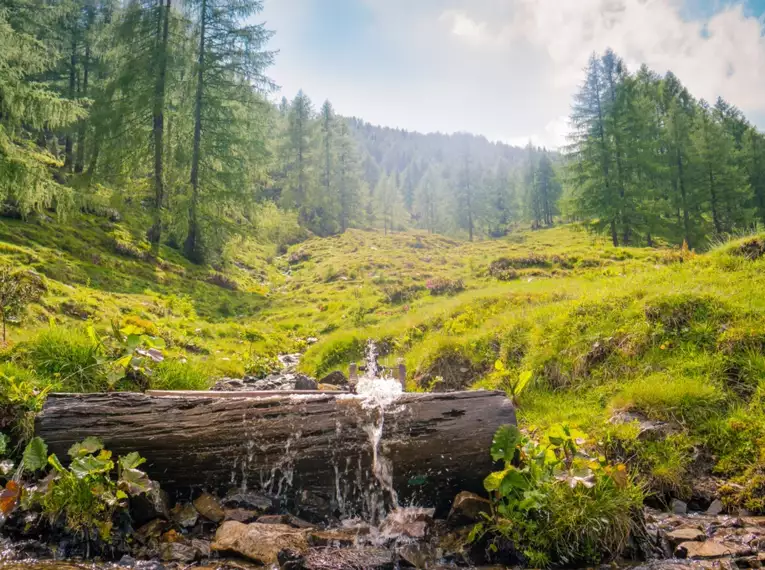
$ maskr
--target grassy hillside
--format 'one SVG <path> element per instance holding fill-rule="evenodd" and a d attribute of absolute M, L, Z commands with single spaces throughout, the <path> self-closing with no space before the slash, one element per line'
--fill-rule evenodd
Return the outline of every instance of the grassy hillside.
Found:
<path fill-rule="evenodd" d="M 303 371 L 320 376 L 360 358 L 367 338 L 378 339 L 387 361 L 406 360 L 411 390 L 481 387 L 518 391 L 521 378 L 529 384 L 517 397 L 522 422 L 531 430 L 564 422 L 586 431 L 610 453 L 630 461 L 647 485 L 660 494 L 688 497 L 693 477 L 713 469 L 718 475 L 759 484 L 765 426 L 762 418 L 765 372 L 765 257 L 765 238 L 749 237 L 724 244 L 703 255 L 677 250 L 615 248 L 572 227 L 517 233 L 501 240 L 467 243 L 425 234 L 383 234 L 352 230 L 338 237 L 307 240 L 279 256 L 274 246 L 245 240 L 231 247 L 226 262 L 213 269 L 191 266 L 171 249 L 163 249 L 160 261 L 149 261 L 144 244 L 126 223 L 93 216 L 67 222 L 1 220 L 0 255 L 3 261 L 44 274 L 47 292 L 12 329 L 0 372 L 66 390 L 104 388 L 110 362 L 120 350 L 108 341 L 111 323 L 164 339 L 166 359 L 147 380 L 150 387 L 205 388 L 218 376 L 267 371 L 275 354 L 304 350 Z M 747 488 L 730 494 L 729 502 L 763 510 Z M 662 437 L 645 439 L 640 422 L 664 421 Z M 126 380 L 111 387 L 137 389 Z M 613 422 L 614 416 L 636 421 Z"/>

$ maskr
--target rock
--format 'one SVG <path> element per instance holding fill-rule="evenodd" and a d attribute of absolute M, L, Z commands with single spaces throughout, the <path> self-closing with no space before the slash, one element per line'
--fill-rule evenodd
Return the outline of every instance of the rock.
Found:
<path fill-rule="evenodd" d="M 736 549 L 731 547 L 731 545 L 710 540 L 703 542 L 690 541 L 679 544 L 675 550 L 675 556 L 679 558 L 690 559 L 711 559 L 724 557 L 733 555 Z"/>
<path fill-rule="evenodd" d="M 168 522 L 162 519 L 155 519 L 145 524 L 135 531 L 134 536 L 139 543 L 143 544 L 147 544 L 152 540 L 157 540 L 167 529 L 170 525 Z"/>
<path fill-rule="evenodd" d="M 420 569 L 431 568 L 439 558 L 437 549 L 430 544 L 422 543 L 415 543 L 413 544 L 407 544 L 399 548 L 397 552 L 400 558 L 401 558 L 415 568 Z"/>
<path fill-rule="evenodd" d="M 678 499 L 672 499 L 670 506 L 670 510 L 675 514 L 679 515 L 683 515 L 687 513 L 688 508 L 686 503 Z"/>
<path fill-rule="evenodd" d="M 302 568 L 306 570 L 393 570 L 395 566 L 395 560 L 392 552 L 388 550 L 379 548 L 355 548 L 345 549 L 317 548 L 311 550 L 304 556 Z"/>
<path fill-rule="evenodd" d="M 481 513 L 489 514 L 491 511 L 491 505 L 490 501 L 471 492 L 463 491 L 458 494 L 455 498 L 448 516 L 448 521 L 456 526 L 460 526 L 478 522 L 482 520 Z"/>
<path fill-rule="evenodd" d="M 667 538 L 673 546 L 690 541 L 704 541 L 708 538 L 705 533 L 697 528 L 680 528 L 669 532 L 666 536 Z"/>
<path fill-rule="evenodd" d="M 130 515 L 133 522 L 134 526 L 139 527 L 154 519 L 161 518 L 170 520 L 169 496 L 159 485 L 156 481 L 151 481 L 149 491 L 130 498 Z"/>
<path fill-rule="evenodd" d="M 762 568 L 762 561 L 756 556 L 752 556 L 748 557 L 740 557 L 733 560 L 738 568 L 744 568 L 757 569 Z"/>
<path fill-rule="evenodd" d="M 312 520 L 325 520 L 332 516 L 333 509 L 330 500 L 316 493 L 306 489 L 300 494 L 298 506 L 298 514 Z"/>
<path fill-rule="evenodd" d="M 631 412 L 619 412 L 610 418 L 610 423 L 615 424 L 620 424 L 637 423 L 639 429 L 637 439 L 644 441 L 657 441 L 665 439 L 668 436 L 678 432 L 681 428 L 677 425 L 662 421 L 650 420 L 642 414 Z"/>
<path fill-rule="evenodd" d="M 214 522 L 219 522 L 223 520 L 225 516 L 225 512 L 218 501 L 217 498 L 209 493 L 205 492 L 194 500 L 193 503 L 194 508 L 204 517 Z"/>
<path fill-rule="evenodd" d="M 705 476 L 696 478 L 692 484 L 691 497 L 688 503 L 689 510 L 702 512 L 707 511 L 711 504 L 719 497 L 719 493 L 718 489 L 720 485 L 719 481 L 713 477 Z"/>
<path fill-rule="evenodd" d="M 297 375 L 295 381 L 295 390 L 316 390 L 318 386 L 316 380 L 315 380 L 304 375 Z"/>
<path fill-rule="evenodd" d="M 724 506 L 721 500 L 715 498 L 711 503 L 707 509 L 706 514 L 715 516 L 720 514 L 724 511 Z"/>
<path fill-rule="evenodd" d="M 234 521 L 226 521 L 218 529 L 211 547 L 213 551 L 224 552 L 234 552 L 265 565 L 277 563 L 279 551 L 287 549 L 300 553 L 308 551 L 308 543 L 304 532 L 286 525 L 253 523 L 246 524 Z"/>
<path fill-rule="evenodd" d="M 277 359 L 283 367 L 285 371 L 292 371 L 296 368 L 299 363 L 301 357 L 301 353 L 293 353 L 291 354 L 282 354 L 277 356 Z"/>
<path fill-rule="evenodd" d="M 324 377 L 319 381 L 320 384 L 324 384 L 336 386 L 344 386 L 348 384 L 348 379 L 342 371 L 337 370 L 330 373 Z"/>
<path fill-rule="evenodd" d="M 282 514 L 278 514 L 276 515 L 264 515 L 257 518 L 256 522 L 260 524 L 277 524 L 288 525 L 290 515 Z"/>
<path fill-rule="evenodd" d="M 191 528 L 198 522 L 199 514 L 194 505 L 189 503 L 183 504 L 178 503 L 170 512 L 170 516 L 173 522 L 174 522 L 179 526 L 183 528 Z"/>
<path fill-rule="evenodd" d="M 169 542 L 160 544 L 159 551 L 161 560 L 167 561 L 192 562 L 197 559 L 197 551 L 192 545 L 179 542 Z"/>
<path fill-rule="evenodd" d="M 227 508 L 238 508 L 258 511 L 264 514 L 276 508 L 276 506 L 273 499 L 265 495 L 256 492 L 248 491 L 242 491 L 238 489 L 232 489 L 220 503 Z"/>
<path fill-rule="evenodd" d="M 224 520 L 231 520 L 239 522 L 250 522 L 254 521 L 258 518 L 260 513 L 255 510 L 236 508 L 231 509 L 224 509 Z"/>
<path fill-rule="evenodd" d="M 239 379 L 225 378 L 221 378 L 210 390 L 217 391 L 243 391 L 248 389 L 247 384 L 243 380 Z"/>

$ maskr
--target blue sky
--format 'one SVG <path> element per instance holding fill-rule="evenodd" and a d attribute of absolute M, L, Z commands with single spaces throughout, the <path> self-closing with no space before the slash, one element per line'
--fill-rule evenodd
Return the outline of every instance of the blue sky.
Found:
<path fill-rule="evenodd" d="M 531 139 L 539 144 L 559 146 L 567 133 L 566 117 L 589 54 L 612 46 L 633 68 L 644 62 L 661 73 L 671 68 L 696 96 L 711 99 L 722 96 L 740 107 L 759 126 L 765 128 L 765 44 L 764 29 L 765 0 L 734 2 L 715 0 L 264 0 L 265 7 L 261 17 L 276 34 L 270 46 L 280 51 L 270 74 L 289 99 L 302 87 L 317 106 L 328 97 L 341 114 L 359 116 L 373 123 L 422 131 L 467 131 L 519 145 Z"/>

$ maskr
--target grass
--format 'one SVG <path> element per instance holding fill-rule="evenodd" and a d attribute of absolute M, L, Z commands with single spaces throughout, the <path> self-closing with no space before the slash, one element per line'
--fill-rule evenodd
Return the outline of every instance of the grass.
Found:
<path fill-rule="evenodd" d="M 292 220 L 263 226 L 259 233 L 228 246 L 228 255 L 212 268 L 191 266 L 173 249 L 162 247 L 159 262 L 146 259 L 144 238 L 131 225 L 85 214 L 70 223 L 0 220 L 0 260 L 45 274 L 49 293 L 9 330 L 15 348 L 0 358 L 32 372 L 39 381 L 59 382 L 64 390 L 98 389 L 102 384 L 98 367 L 88 367 L 101 356 L 81 327 L 87 322 L 103 335 L 115 320 L 121 324 L 137 319 L 151 323 L 166 343 L 165 360 L 150 379 L 152 388 L 205 389 L 215 378 L 265 370 L 279 353 L 306 351 L 300 365 L 303 372 L 319 377 L 361 358 L 367 339 L 377 339 L 385 363 L 407 362 L 409 389 L 500 387 L 494 364 L 498 359 L 512 379 L 530 371 L 533 380 L 520 398 L 520 423 L 533 428 L 567 422 L 604 441 L 612 437 L 620 449 L 631 449 L 634 466 L 647 485 L 659 493 L 684 493 L 695 474 L 690 447 L 706 451 L 716 472 L 733 478 L 765 463 L 756 442 L 765 442 L 765 422 L 759 420 L 765 401 L 765 255 L 765 236 L 743 237 L 717 245 L 703 255 L 678 249 L 618 248 L 571 225 L 538 231 L 517 231 L 506 238 L 470 243 L 418 232 L 388 234 L 354 229 L 332 238 L 303 238 Z M 646 445 L 627 429 L 617 434 L 609 418 L 622 409 L 678 425 L 677 445 Z M 433 295 L 427 286 L 445 282 L 455 283 Z"/>

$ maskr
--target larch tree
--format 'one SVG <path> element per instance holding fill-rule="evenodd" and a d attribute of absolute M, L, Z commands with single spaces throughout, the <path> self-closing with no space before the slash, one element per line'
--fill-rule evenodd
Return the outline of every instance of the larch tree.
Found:
<path fill-rule="evenodd" d="M 196 65 L 194 70 L 195 86 L 193 113 L 194 124 L 189 183 L 191 188 L 188 204 L 188 225 L 183 249 L 187 258 L 195 262 L 203 262 L 216 248 L 216 244 L 206 244 L 202 217 L 218 243 L 232 228 L 225 210 L 234 203 L 241 208 L 253 197 L 252 187 L 257 177 L 256 171 L 265 166 L 265 143 L 258 134 L 265 126 L 265 103 L 257 93 L 270 90 L 273 85 L 264 72 L 273 60 L 273 52 L 265 50 L 265 44 L 272 35 L 263 24 L 248 24 L 262 9 L 262 0 L 192 0 L 188 5 L 195 23 L 197 43 Z"/>

